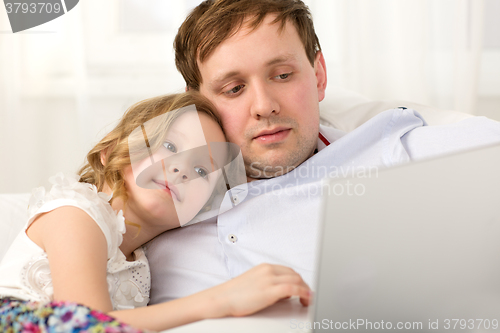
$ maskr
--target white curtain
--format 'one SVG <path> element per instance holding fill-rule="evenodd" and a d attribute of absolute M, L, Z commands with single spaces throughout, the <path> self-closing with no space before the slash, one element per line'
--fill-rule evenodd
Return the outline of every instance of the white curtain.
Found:
<path fill-rule="evenodd" d="M 7 16 L 1 13 L 0 18 L 0 69 L 1 73 L 0 100 L 0 146 L 2 155 L 0 166 L 1 181 L 0 192 L 27 192 L 33 187 L 42 185 L 47 178 L 57 170 L 74 172 L 81 164 L 84 153 L 83 144 L 92 128 L 85 129 L 86 121 L 85 111 L 82 107 L 86 98 L 85 63 L 83 47 L 81 11 L 75 10 L 64 16 L 32 30 L 15 34 L 9 33 L 10 27 Z"/>
<path fill-rule="evenodd" d="M 0 192 L 26 192 L 39 185 L 47 185 L 46 179 L 59 171 L 76 172 L 86 153 L 116 121 L 131 104 L 146 97 L 183 90 L 183 80 L 175 69 L 172 42 L 177 29 L 189 10 L 201 0 L 84 0 L 68 13 L 53 21 L 21 33 L 12 34 L 6 13 L 0 9 L 0 153 Z M 311 9 L 327 62 L 329 84 L 355 91 L 373 99 L 401 99 L 471 113 L 476 111 L 479 72 L 482 48 L 483 4 L 495 2 L 499 0 L 305 0 Z M 482 62 L 480 82 L 489 82 L 485 90 L 500 101 L 500 89 L 492 88 L 500 85 L 500 55 L 498 50 L 486 56 L 489 68 Z M 492 29 L 500 30 L 500 24 L 494 22 Z M 327 90 L 327 98 L 335 98 Z"/>
<path fill-rule="evenodd" d="M 190 8 L 200 1 L 186 0 L 181 1 L 161 0 L 86 0 L 80 2 L 73 10 L 54 20 L 24 32 L 12 34 L 6 12 L 0 8 L 0 159 L 0 193 L 29 192 L 34 186 L 48 186 L 47 178 L 60 171 L 75 173 L 82 166 L 85 155 L 114 124 L 129 106 L 144 98 L 162 94 L 183 91 L 183 80 L 175 69 L 172 45 L 175 32 Z"/>
<path fill-rule="evenodd" d="M 468 113 L 475 113 L 478 90 L 478 82 L 482 47 L 484 0 L 308 0 L 326 58 L 330 84 L 338 85 L 358 92 L 374 99 L 401 99 Z"/>

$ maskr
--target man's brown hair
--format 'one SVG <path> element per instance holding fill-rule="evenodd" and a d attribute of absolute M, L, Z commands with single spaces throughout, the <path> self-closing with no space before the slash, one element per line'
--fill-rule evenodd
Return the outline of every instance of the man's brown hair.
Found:
<path fill-rule="evenodd" d="M 283 30 L 287 21 L 292 22 L 297 30 L 310 63 L 314 66 L 314 62 L 317 51 L 321 50 L 318 38 L 315 32 L 311 15 L 307 6 L 300 0 L 206 0 L 196 7 L 188 16 L 179 29 L 174 41 L 175 59 L 177 68 L 183 76 L 188 88 L 198 90 L 202 81 L 201 74 L 198 67 L 197 58 L 202 62 L 207 59 L 214 50 L 225 40 L 237 33 L 244 23 L 252 30 L 257 28 L 268 14 L 276 14 L 276 18 L 272 23 L 280 23 L 279 31 Z"/>

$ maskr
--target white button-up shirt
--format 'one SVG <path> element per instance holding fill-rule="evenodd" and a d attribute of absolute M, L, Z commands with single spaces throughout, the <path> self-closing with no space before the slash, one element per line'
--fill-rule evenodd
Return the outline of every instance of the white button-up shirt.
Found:
<path fill-rule="evenodd" d="M 224 282 L 243 273 L 255 265 L 266 262 L 288 266 L 297 271 L 310 286 L 314 288 L 314 274 L 316 247 L 321 205 L 322 179 L 326 177 L 376 177 L 379 168 L 385 167 L 500 141 L 500 124 L 482 117 L 469 118 L 453 125 L 437 126 L 427 126 L 419 114 L 412 110 L 394 109 L 380 114 L 348 134 L 331 127 L 320 126 L 320 131 L 331 144 L 327 146 L 318 139 L 318 153 L 287 174 L 272 179 L 255 181 L 227 192 L 221 205 L 222 214 L 217 218 L 169 231 L 154 239 L 148 246 L 147 255 L 150 262 L 152 283 L 150 305 L 185 296 Z"/>

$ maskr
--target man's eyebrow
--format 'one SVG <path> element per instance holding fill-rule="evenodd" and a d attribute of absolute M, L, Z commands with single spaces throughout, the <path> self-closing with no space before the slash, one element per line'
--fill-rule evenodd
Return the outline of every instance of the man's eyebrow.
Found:
<path fill-rule="evenodd" d="M 278 64 L 283 63 L 290 61 L 294 61 L 296 58 L 294 54 L 287 54 L 271 59 L 268 63 L 267 61 L 266 66 L 270 66 Z"/>
<path fill-rule="evenodd" d="M 231 71 L 231 72 L 220 74 L 220 75 L 215 77 L 210 83 L 211 86 L 215 86 L 220 83 L 233 76 L 235 76 L 239 74 L 241 72 L 237 71 Z"/>
<path fill-rule="evenodd" d="M 223 73 L 217 76 L 210 82 L 210 86 L 215 87 L 220 83 L 231 77 L 239 75 L 241 73 L 238 71 L 229 71 L 231 72 Z M 293 54 L 286 54 L 272 59 L 265 64 L 266 66 L 270 66 L 290 61 L 294 61 L 297 57 Z"/>

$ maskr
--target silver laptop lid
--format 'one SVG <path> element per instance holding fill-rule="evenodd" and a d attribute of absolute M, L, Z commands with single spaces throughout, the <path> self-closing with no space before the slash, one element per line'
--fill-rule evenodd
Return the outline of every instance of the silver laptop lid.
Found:
<path fill-rule="evenodd" d="M 392 330 L 478 332 L 493 332 L 500 330 L 500 145 L 384 170 L 369 178 L 325 180 L 324 210 L 317 266 L 316 296 L 311 321 L 302 326 L 317 332 L 327 330 L 386 331 Z"/>

